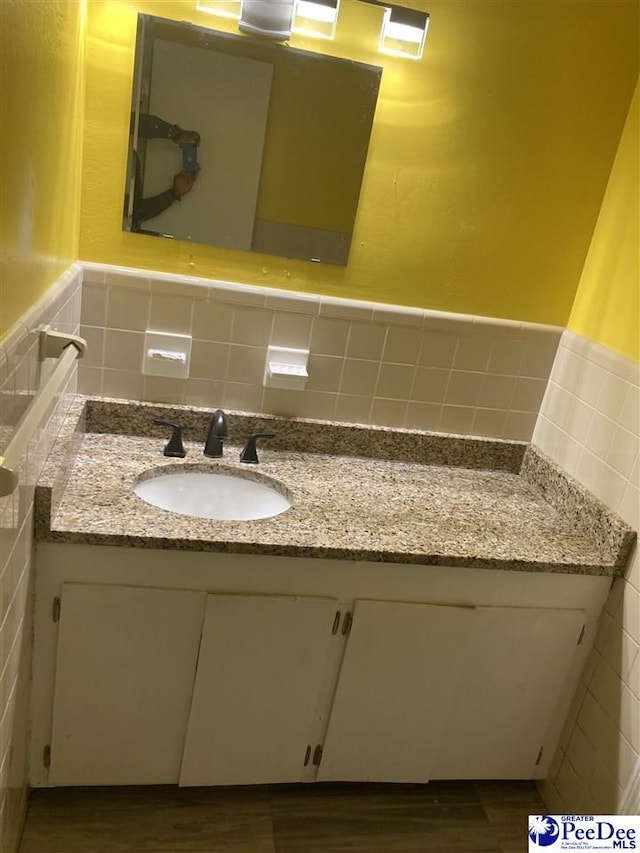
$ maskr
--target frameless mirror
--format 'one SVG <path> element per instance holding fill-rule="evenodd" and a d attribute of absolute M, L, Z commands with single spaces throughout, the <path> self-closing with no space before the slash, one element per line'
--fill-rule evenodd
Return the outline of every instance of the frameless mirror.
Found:
<path fill-rule="evenodd" d="M 124 230 L 229 248 L 340 265 L 347 263 L 382 70 L 378 67 L 145 15 L 139 15 L 133 88 L 124 217 Z"/>

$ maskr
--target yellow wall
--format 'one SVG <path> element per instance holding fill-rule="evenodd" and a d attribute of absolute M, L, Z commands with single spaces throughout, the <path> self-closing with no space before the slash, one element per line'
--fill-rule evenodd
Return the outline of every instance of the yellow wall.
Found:
<path fill-rule="evenodd" d="M 431 12 L 431 25 L 423 61 L 384 58 L 385 67 L 350 262 L 345 269 L 128 234 L 120 230 L 136 15 L 138 11 L 230 30 L 234 25 L 195 11 L 195 3 L 170 0 L 91 0 L 88 11 L 87 48 L 87 111 L 80 246 L 81 259 L 220 278 L 319 293 L 564 325 L 569 315 L 638 72 L 638 3 L 634 0 L 556 0 L 422 0 L 414 4 Z M 376 49 L 380 10 L 351 0 L 343 0 L 337 37 L 328 50 L 370 64 L 384 61 Z M 312 40 L 293 39 L 299 47 L 312 46 Z"/>
<path fill-rule="evenodd" d="M 635 92 L 578 289 L 568 325 L 571 330 L 590 338 L 623 355 L 640 361 L 640 218 L 639 214 L 640 204 L 640 134 L 639 130 L 640 100 L 639 87 Z"/>
<path fill-rule="evenodd" d="M 1 0 L 0 21 L 2 33 L 0 82 L 2 121 L 0 232 L 2 236 L 0 260 L 0 336 L 4 334 L 78 256 L 81 158 L 81 142 L 83 126 L 83 62 L 84 0 Z"/>
<path fill-rule="evenodd" d="M 4 0 L 0 7 L 2 18 L 2 139 L 10 138 L 9 128 L 19 128 L 15 144 L 2 145 L 2 251 L 0 275 L 0 334 L 4 333 L 76 257 L 360 298 L 545 322 L 566 322 L 630 95 L 630 81 L 637 79 L 636 3 L 591 3 L 578 18 L 573 3 L 556 4 L 552 16 L 541 14 L 540 3 L 492 3 L 431 2 L 432 24 L 423 63 L 387 59 L 352 255 L 346 270 L 126 234 L 119 230 L 136 11 L 212 24 L 217 19 L 193 12 L 191 3 L 91 0 L 88 11 L 88 96 L 83 218 L 78 222 L 78 145 L 82 129 L 82 3 L 65 0 Z M 636 186 L 637 93 L 571 316 L 570 327 L 620 352 L 638 358 L 637 301 L 637 200 L 630 196 Z M 378 11 L 344 0 L 338 40 L 329 49 L 363 62 L 381 61 L 374 48 Z M 299 46 L 321 45 L 298 39 Z"/>

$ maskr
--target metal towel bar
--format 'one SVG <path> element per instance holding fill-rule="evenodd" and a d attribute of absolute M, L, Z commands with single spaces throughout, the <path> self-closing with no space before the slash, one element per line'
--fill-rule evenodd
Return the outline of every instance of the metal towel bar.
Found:
<path fill-rule="evenodd" d="M 40 331 L 39 352 L 39 361 L 56 356 L 58 360 L 55 367 L 35 396 L 15 427 L 12 437 L 0 458 L 0 497 L 5 497 L 13 493 L 19 482 L 18 471 L 21 460 L 31 438 L 38 427 L 50 404 L 65 381 L 72 366 L 78 358 L 82 357 L 86 349 L 86 341 L 79 336 L 55 332 L 48 329 Z"/>

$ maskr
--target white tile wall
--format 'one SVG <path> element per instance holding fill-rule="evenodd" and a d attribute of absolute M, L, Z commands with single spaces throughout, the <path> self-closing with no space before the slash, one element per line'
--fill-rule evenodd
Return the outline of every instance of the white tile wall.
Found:
<path fill-rule="evenodd" d="M 550 777 L 540 788 L 551 813 L 615 813 L 640 807 L 638 776 L 640 744 L 640 686 L 638 678 L 640 639 L 640 559 L 637 547 L 626 576 L 615 582 L 563 734 Z M 564 331 L 532 441 L 635 528 L 640 529 L 640 429 L 639 364 L 569 331 Z"/>
<path fill-rule="evenodd" d="M 84 393 L 305 417 L 530 440 L 561 332 L 560 328 L 314 296 L 91 264 L 86 265 L 82 310 L 82 333 L 93 345 L 93 352 L 80 368 L 79 389 Z M 193 335 L 191 375 L 187 381 L 168 380 L 141 376 L 142 339 L 145 328 Z M 310 378 L 304 391 L 278 391 L 261 387 L 268 344 L 311 349 Z"/>
<path fill-rule="evenodd" d="M 31 622 L 33 497 L 35 484 L 66 412 L 67 394 L 75 391 L 76 374 L 74 370 L 61 394 L 29 445 L 20 470 L 20 483 L 13 495 L 0 499 L 0 849 L 8 852 L 16 849 L 26 806 L 27 774 L 27 728 L 31 658 Z M 79 329 L 82 274 L 81 266 L 74 264 L 45 295 L 9 332 L 0 343 L 0 455 L 10 438 L 14 427 L 44 378 L 49 365 L 38 362 L 38 328 L 49 324 L 54 330 L 77 333 Z"/>

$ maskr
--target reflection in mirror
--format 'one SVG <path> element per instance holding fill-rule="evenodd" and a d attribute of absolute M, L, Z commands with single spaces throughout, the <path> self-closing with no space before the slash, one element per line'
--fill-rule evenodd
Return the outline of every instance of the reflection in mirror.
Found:
<path fill-rule="evenodd" d="M 124 230 L 224 247 L 341 265 L 347 264 L 382 68 L 139 14 L 125 195 Z"/>

